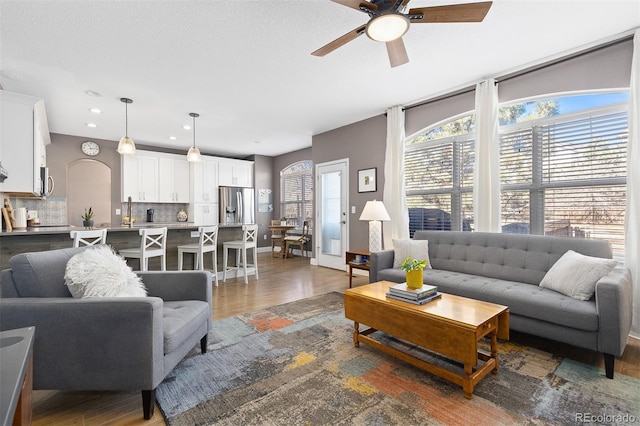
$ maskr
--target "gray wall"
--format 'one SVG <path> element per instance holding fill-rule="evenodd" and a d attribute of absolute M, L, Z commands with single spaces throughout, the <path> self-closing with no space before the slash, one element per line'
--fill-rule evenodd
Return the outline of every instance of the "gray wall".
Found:
<path fill-rule="evenodd" d="M 349 159 L 349 195 L 348 204 L 349 237 L 348 249 L 368 248 L 368 222 L 360 221 L 359 218 L 366 201 L 377 199 L 382 200 L 384 180 L 384 164 L 386 141 L 386 115 L 380 115 L 317 135 L 312 138 L 314 166 L 326 162 L 347 158 Z M 357 171 L 361 169 L 377 168 L 376 192 L 358 193 L 357 176 Z M 352 206 L 356 207 L 356 212 L 352 213 Z"/>
<path fill-rule="evenodd" d="M 256 217 L 256 222 L 259 226 L 258 247 L 270 247 L 271 245 L 269 226 L 271 219 L 274 218 L 275 209 L 276 209 L 274 200 L 274 212 L 258 212 L 258 191 L 261 189 L 270 189 L 273 191 L 274 178 L 273 180 L 274 158 L 260 155 L 255 155 L 248 158 L 248 160 L 254 161 L 254 185 L 255 195 Z"/>

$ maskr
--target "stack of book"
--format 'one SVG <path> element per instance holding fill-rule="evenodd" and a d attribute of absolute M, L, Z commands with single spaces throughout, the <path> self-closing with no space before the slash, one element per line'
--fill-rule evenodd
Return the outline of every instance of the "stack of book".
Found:
<path fill-rule="evenodd" d="M 407 287 L 406 283 L 401 283 L 389 287 L 389 291 L 385 294 L 389 298 L 419 305 L 424 304 L 441 296 L 437 291 L 437 286 L 425 285 L 419 289 L 415 289 Z"/>

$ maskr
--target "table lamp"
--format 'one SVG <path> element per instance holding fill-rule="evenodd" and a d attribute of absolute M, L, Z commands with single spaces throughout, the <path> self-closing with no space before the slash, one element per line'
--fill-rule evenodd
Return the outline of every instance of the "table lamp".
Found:
<path fill-rule="evenodd" d="M 385 221 L 391 220 L 389 215 L 383 203 L 384 202 L 374 200 L 372 201 L 367 201 L 360 217 L 359 220 L 369 221 L 369 252 L 381 251 L 383 247 L 382 240 L 382 226 L 381 221 Z"/>

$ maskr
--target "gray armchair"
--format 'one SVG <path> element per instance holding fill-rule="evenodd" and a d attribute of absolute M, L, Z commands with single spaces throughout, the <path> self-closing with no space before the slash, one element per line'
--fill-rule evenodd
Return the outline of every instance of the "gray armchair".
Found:
<path fill-rule="evenodd" d="M 80 390 L 142 390 L 144 419 L 148 419 L 153 415 L 156 387 L 185 355 L 200 341 L 201 352 L 206 352 L 208 331 L 212 321 L 211 298 L 211 273 L 203 271 L 165 272 L 149 272 L 139 273 L 147 289 L 149 297 L 132 298 L 114 297 L 101 297 L 82 299 L 73 298 L 64 283 L 64 272 L 67 261 L 86 247 L 19 254 L 10 260 L 11 269 L 3 270 L 0 276 L 0 331 L 35 325 L 33 389 Z"/>

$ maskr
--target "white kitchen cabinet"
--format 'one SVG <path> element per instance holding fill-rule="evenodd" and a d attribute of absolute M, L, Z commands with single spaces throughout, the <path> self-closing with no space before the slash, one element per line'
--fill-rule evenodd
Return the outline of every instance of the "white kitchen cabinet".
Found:
<path fill-rule="evenodd" d="M 249 187 L 253 187 L 253 162 L 242 160 L 234 160 L 227 159 L 219 161 L 219 168 L 218 181 L 220 186 Z"/>
<path fill-rule="evenodd" d="M 189 215 L 190 221 L 194 222 L 194 226 L 210 226 L 219 224 L 218 217 L 218 203 L 192 203 L 190 206 L 190 210 Z"/>
<path fill-rule="evenodd" d="M 158 182 L 158 186 L 159 202 L 179 203 L 188 203 L 190 200 L 190 171 L 189 164 L 185 156 L 169 154 L 158 154 L 159 175 Z"/>
<path fill-rule="evenodd" d="M 156 153 L 137 150 L 135 155 L 125 155 L 121 156 L 121 163 L 122 201 L 126 202 L 128 197 L 131 196 L 133 202 L 157 202 L 159 195 L 158 190 L 159 186 L 158 181 L 159 172 L 158 157 Z"/>
<path fill-rule="evenodd" d="M 218 160 L 212 157 L 203 156 L 200 162 L 191 163 L 192 183 L 192 192 L 191 201 L 198 203 L 210 203 L 218 201 Z"/>
<path fill-rule="evenodd" d="M 0 91 L 0 161 L 7 172 L 7 179 L 0 184 L 0 192 L 11 193 L 21 196 L 43 196 L 43 183 L 41 179 L 41 167 L 46 167 L 46 146 L 51 142 L 44 103 L 42 99 L 5 91 Z"/>

